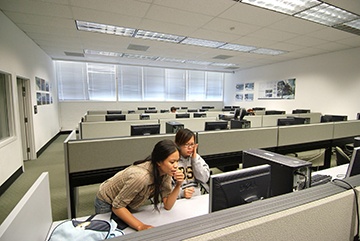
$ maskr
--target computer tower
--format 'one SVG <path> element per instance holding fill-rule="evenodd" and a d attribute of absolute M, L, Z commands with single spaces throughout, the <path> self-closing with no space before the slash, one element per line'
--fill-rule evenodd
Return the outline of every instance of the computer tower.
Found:
<path fill-rule="evenodd" d="M 276 153 L 260 149 L 251 149 L 249 150 L 243 151 L 243 168 L 255 166 L 265 164 L 271 165 L 271 196 L 275 196 L 300 190 L 310 187 L 311 181 L 311 169 L 312 163 L 292 157 L 283 155 Z"/>
<path fill-rule="evenodd" d="M 175 133 L 180 129 L 184 129 L 184 124 L 177 122 L 173 121 L 169 121 L 167 122 L 166 123 L 166 133 Z"/>
<path fill-rule="evenodd" d="M 247 120 L 243 120 L 245 119 L 241 120 L 231 120 L 230 123 L 230 129 L 241 129 L 250 128 L 251 126 L 251 122 Z"/>

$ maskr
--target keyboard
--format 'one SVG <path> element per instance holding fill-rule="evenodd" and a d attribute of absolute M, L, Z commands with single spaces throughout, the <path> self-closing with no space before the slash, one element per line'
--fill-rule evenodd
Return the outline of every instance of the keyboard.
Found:
<path fill-rule="evenodd" d="M 310 187 L 315 186 L 327 183 L 331 181 L 332 180 L 332 176 L 328 175 L 318 174 L 316 174 L 311 176 L 311 183 Z"/>

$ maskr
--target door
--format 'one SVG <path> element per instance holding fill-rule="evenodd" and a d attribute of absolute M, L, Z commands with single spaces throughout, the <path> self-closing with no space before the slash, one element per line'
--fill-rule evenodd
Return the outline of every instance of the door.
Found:
<path fill-rule="evenodd" d="M 34 147 L 34 138 L 32 130 L 32 117 L 30 112 L 31 108 L 30 84 L 30 80 L 18 77 L 17 78 L 17 85 L 18 95 L 19 111 L 20 123 L 21 135 L 23 154 L 23 161 L 34 159 L 36 158 Z"/>

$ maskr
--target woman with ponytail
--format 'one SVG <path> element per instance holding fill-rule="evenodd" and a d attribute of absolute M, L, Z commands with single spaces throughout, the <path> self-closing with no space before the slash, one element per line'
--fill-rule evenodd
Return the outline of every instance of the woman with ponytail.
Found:
<path fill-rule="evenodd" d="M 183 173 L 178 170 L 178 161 L 180 157 L 179 148 L 172 140 L 162 140 L 156 144 L 150 156 L 144 160 L 135 162 L 134 164 L 119 172 L 109 179 L 100 185 L 95 201 L 95 209 L 96 213 L 100 213 L 113 212 L 113 216 L 119 218 L 118 223 L 122 221 L 127 225 L 139 231 L 154 227 L 143 223 L 131 214 L 131 210 L 135 210 L 145 203 L 149 198 L 153 199 L 155 209 L 159 212 L 159 205 L 162 201 L 164 209 L 169 210 L 172 208 L 179 194 L 184 177 Z M 176 184 L 174 188 L 172 186 L 172 178 L 176 179 Z"/>

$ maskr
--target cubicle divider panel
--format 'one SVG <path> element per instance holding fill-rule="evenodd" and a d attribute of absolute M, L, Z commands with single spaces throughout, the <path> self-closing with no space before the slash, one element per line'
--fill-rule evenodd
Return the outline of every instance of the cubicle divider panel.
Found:
<path fill-rule="evenodd" d="M 165 135 L 160 135 L 142 136 L 132 137 L 112 138 L 88 140 L 79 140 L 69 141 L 67 145 L 69 173 L 75 173 L 117 167 L 125 167 L 132 164 L 135 161 L 144 159 L 151 154 L 153 148 L 156 143 L 161 140 L 166 139 L 174 140 L 174 134 L 167 134 Z"/>
<path fill-rule="evenodd" d="M 193 132 L 202 131 L 204 130 L 206 121 L 214 121 L 217 119 L 214 117 L 207 117 L 205 118 L 188 118 L 168 119 L 160 119 L 161 133 L 165 133 L 166 131 L 166 122 L 170 121 L 174 122 L 178 122 L 182 124 L 184 124 L 184 128 L 187 128 L 193 131 Z"/>
<path fill-rule="evenodd" d="M 354 137 L 360 135 L 360 120 L 354 120 L 350 121 L 346 121 L 338 122 L 334 122 L 334 128 L 333 139 L 336 139 Z"/>
<path fill-rule="evenodd" d="M 228 130 L 218 131 L 210 131 L 198 132 L 199 153 L 202 155 L 209 155 L 226 153 L 237 152 L 248 149 L 253 148 L 261 148 L 276 147 L 277 143 L 277 127 L 269 127 L 267 128 L 241 129 Z"/>
<path fill-rule="evenodd" d="M 157 124 L 159 120 L 131 120 L 129 121 L 120 121 L 98 122 L 84 122 L 80 123 L 81 127 L 81 132 L 82 136 L 81 137 L 82 139 L 101 138 L 113 137 L 130 136 L 130 126 L 133 124 Z"/>
<path fill-rule="evenodd" d="M 262 126 L 262 116 L 260 115 L 256 116 L 256 115 L 252 116 L 245 116 L 244 119 L 250 121 L 251 123 L 251 128 L 263 127 Z"/>
<path fill-rule="evenodd" d="M 3 222 L 0 227 L 0 241 L 21 240 L 45 240 L 52 225 L 52 218 L 51 203 L 49 181 L 49 174 L 45 172 L 40 175 L 40 176 L 30 188 L 19 202 Z"/>
<path fill-rule="evenodd" d="M 262 115 L 262 127 L 272 127 L 277 126 L 277 120 L 280 118 L 286 118 L 287 115 L 283 114 L 284 115 Z"/>
<path fill-rule="evenodd" d="M 284 126 L 280 126 L 278 130 L 278 141 L 277 146 L 285 146 L 304 143 L 314 142 L 318 142 L 326 140 L 331 140 L 333 136 L 333 123 L 323 123 L 319 124 L 308 124 L 300 125 Z"/>
<path fill-rule="evenodd" d="M 107 110 L 88 110 L 87 113 L 89 115 L 105 115 L 107 112 Z"/>
<path fill-rule="evenodd" d="M 105 120 L 105 114 L 101 114 L 95 115 L 95 114 L 93 115 L 86 115 L 84 119 L 85 122 L 104 122 Z"/>

